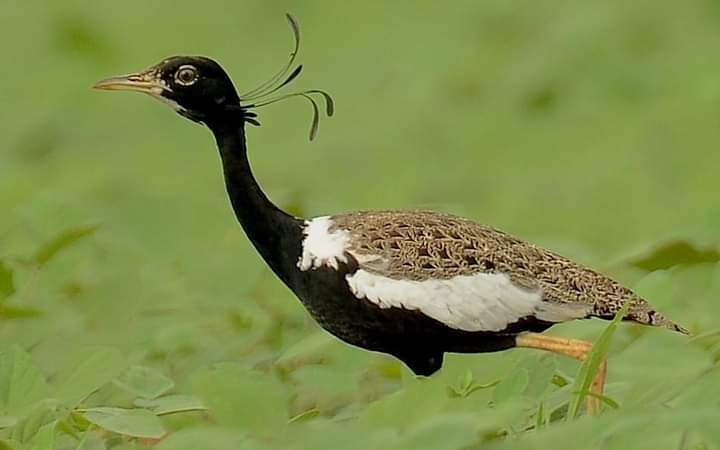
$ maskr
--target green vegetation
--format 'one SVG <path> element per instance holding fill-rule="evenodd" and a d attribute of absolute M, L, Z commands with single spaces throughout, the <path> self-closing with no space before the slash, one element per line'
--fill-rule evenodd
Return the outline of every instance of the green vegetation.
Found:
<path fill-rule="evenodd" d="M 1 18 L 3 63 L 0 147 L 0 449 L 203 449 L 462 450 L 475 449 L 720 449 L 720 266 L 717 246 L 720 227 L 720 58 L 720 4 L 716 1 L 551 1 L 364 2 L 138 1 L 41 1 L 3 3 Z M 303 27 L 305 73 L 296 86 L 327 88 L 337 99 L 337 117 L 322 121 L 318 140 L 308 144 L 309 107 L 298 99 L 261 111 L 262 128 L 249 130 L 251 156 L 257 175 L 274 200 L 298 214 L 317 215 L 354 209 L 424 207 L 460 214 L 497 226 L 607 272 L 648 296 L 656 307 L 698 335 L 691 339 L 665 331 L 620 324 L 600 351 L 609 351 L 609 381 L 604 414 L 584 417 L 578 391 L 587 386 L 592 366 L 529 350 L 448 357 L 444 371 L 429 379 L 416 379 L 396 360 L 349 347 L 324 334 L 261 262 L 235 221 L 226 201 L 214 144 L 209 133 L 144 97 L 93 92 L 88 87 L 101 77 L 137 70 L 175 53 L 206 54 L 222 62 L 242 92 L 265 80 L 285 59 L 292 43 L 283 12 L 294 11 Z M 552 334 L 597 340 L 609 323 L 589 321 L 553 327 Z"/>

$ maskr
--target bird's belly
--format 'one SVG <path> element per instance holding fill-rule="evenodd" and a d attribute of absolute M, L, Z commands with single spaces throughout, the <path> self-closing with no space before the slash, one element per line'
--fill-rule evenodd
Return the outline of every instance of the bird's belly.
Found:
<path fill-rule="evenodd" d="M 361 307 L 358 300 L 341 293 L 333 292 L 328 295 L 321 293 L 311 294 L 300 298 L 306 309 L 316 322 L 324 329 L 347 343 L 370 350 L 381 351 L 388 351 L 390 340 L 390 334 L 396 334 L 393 329 L 396 324 L 389 324 L 371 310 Z"/>
<path fill-rule="evenodd" d="M 319 269 L 310 273 L 305 283 L 296 284 L 295 292 L 311 315 L 321 327 L 347 343 L 366 349 L 398 355 L 411 349 L 433 352 L 472 352 L 495 351 L 500 347 L 507 348 L 507 336 L 500 336 L 503 345 L 499 345 L 494 333 L 470 332 L 451 328 L 425 315 L 420 311 L 393 307 L 383 308 L 374 303 L 362 298 L 357 298 L 351 291 L 343 274 L 331 269 Z"/>

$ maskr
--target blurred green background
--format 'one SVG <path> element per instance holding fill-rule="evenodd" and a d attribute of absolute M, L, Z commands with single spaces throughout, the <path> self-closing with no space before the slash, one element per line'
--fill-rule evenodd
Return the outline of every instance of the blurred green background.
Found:
<path fill-rule="evenodd" d="M 315 449 L 720 448 L 720 338 L 720 267 L 716 248 L 720 219 L 720 4 L 717 0 L 669 1 L 456 1 L 452 2 L 148 1 L 101 2 L 4 2 L 0 18 L 2 62 L 0 104 L 0 448 L 132 449 L 156 444 L 163 449 Z M 292 47 L 284 12 L 294 12 L 302 26 L 304 73 L 291 89 L 326 88 L 337 101 L 337 116 L 322 121 L 318 140 L 308 143 L 309 106 L 295 99 L 260 110 L 261 127 L 248 129 L 251 162 L 264 189 L 281 206 L 308 217 L 357 209 L 428 208 L 459 214 L 493 225 L 602 270 L 633 286 L 666 314 L 702 336 L 691 340 L 664 331 L 623 324 L 615 335 L 610 355 L 609 399 L 617 403 L 598 418 L 566 419 L 578 363 L 530 351 L 450 357 L 442 374 L 419 381 L 393 359 L 351 348 L 325 335 L 260 260 L 235 221 L 228 204 L 212 135 L 145 97 L 93 92 L 88 87 L 99 78 L 141 69 L 174 54 L 205 54 L 223 63 L 241 92 L 253 88 L 280 67 Z M 594 340 L 607 323 L 588 321 L 555 327 L 552 333 Z"/>

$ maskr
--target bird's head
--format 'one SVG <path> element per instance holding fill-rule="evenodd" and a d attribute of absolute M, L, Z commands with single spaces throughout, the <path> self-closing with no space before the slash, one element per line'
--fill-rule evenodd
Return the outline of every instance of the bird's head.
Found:
<path fill-rule="evenodd" d="M 255 113 L 251 109 L 268 105 L 290 97 L 303 97 L 311 103 L 313 108 L 313 119 L 309 139 L 313 139 L 317 131 L 319 120 L 319 107 L 313 96 L 318 95 L 325 99 L 326 114 L 332 117 L 334 110 L 333 99 L 323 90 L 310 90 L 268 98 L 272 94 L 276 92 L 294 80 L 302 71 L 302 65 L 293 66 L 300 44 L 300 35 L 298 23 L 294 17 L 288 14 L 287 17 L 294 34 L 295 46 L 286 65 L 270 79 L 256 88 L 242 95 L 238 94 L 230 77 L 217 62 L 206 57 L 198 56 L 179 56 L 171 57 L 141 72 L 107 78 L 96 83 L 93 87 L 97 89 L 135 91 L 147 94 L 169 105 L 180 114 L 194 121 L 206 123 L 228 114 L 241 117 L 244 121 L 259 126 Z"/>
<path fill-rule="evenodd" d="M 195 121 L 206 121 L 214 116 L 240 107 L 240 99 L 230 78 L 218 63 L 206 57 L 192 56 L 174 56 L 166 59 L 156 65 L 152 66 L 141 72 L 104 79 L 94 85 L 95 89 L 136 91 L 147 94 L 169 105 L 180 114 Z"/>

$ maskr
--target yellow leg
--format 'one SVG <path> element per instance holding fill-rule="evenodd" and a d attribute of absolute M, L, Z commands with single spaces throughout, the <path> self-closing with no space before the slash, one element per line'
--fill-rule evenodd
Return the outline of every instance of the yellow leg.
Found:
<path fill-rule="evenodd" d="M 582 361 L 586 359 L 592 347 L 590 342 L 580 340 L 550 336 L 534 333 L 524 333 L 517 336 L 516 341 L 516 346 L 521 347 L 538 349 L 557 353 Z M 589 391 L 602 396 L 607 376 L 607 360 L 604 360 L 599 369 Z M 601 411 L 601 402 L 598 398 L 592 397 L 587 397 L 587 409 L 588 415 L 595 415 Z"/>

